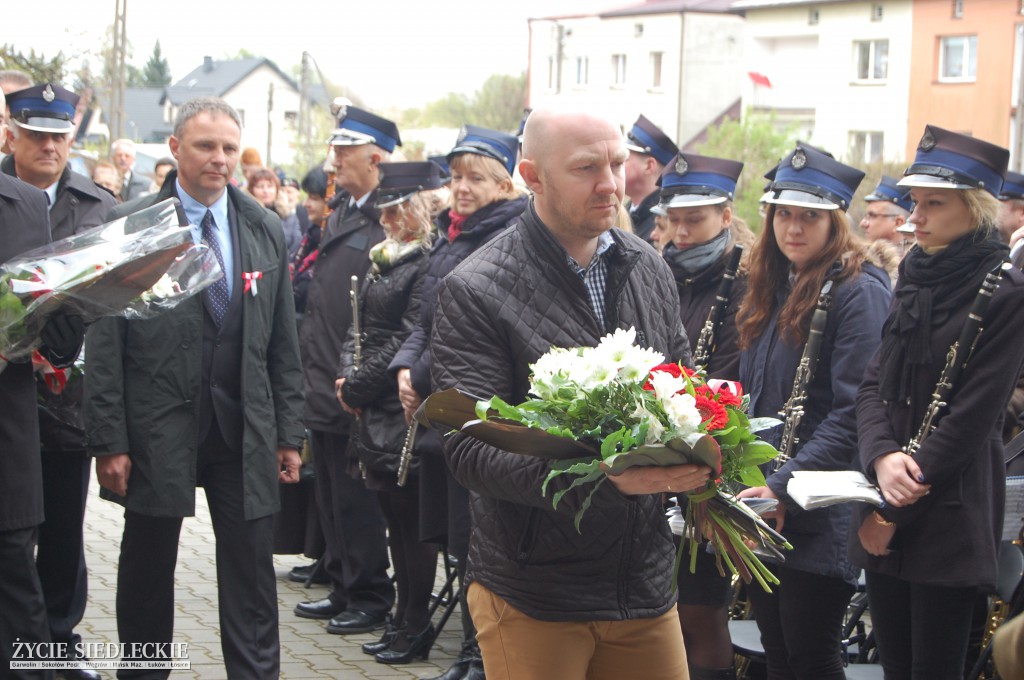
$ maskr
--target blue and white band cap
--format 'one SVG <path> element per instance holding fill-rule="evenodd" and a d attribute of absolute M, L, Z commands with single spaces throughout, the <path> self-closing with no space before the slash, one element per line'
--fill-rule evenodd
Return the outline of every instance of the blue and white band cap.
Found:
<path fill-rule="evenodd" d="M 999 196 L 1009 160 L 1009 150 L 985 141 L 933 126 L 928 124 L 920 141 L 914 161 L 897 185 L 910 187 L 966 189 L 983 189 L 995 196 Z"/>
<path fill-rule="evenodd" d="M 465 153 L 471 153 L 492 158 L 502 164 L 510 176 L 514 173 L 518 149 L 519 139 L 514 135 L 468 124 L 463 126 L 454 147 L 447 155 L 449 165 L 455 156 Z"/>
<path fill-rule="evenodd" d="M 78 95 L 58 85 L 46 83 L 13 92 L 7 95 L 7 105 L 11 113 L 11 118 L 20 128 L 49 133 L 67 133 L 75 130 L 74 115 L 79 99 Z"/>
<path fill-rule="evenodd" d="M 375 206 L 380 209 L 396 205 L 408 200 L 418 192 L 440 188 L 445 183 L 441 166 L 431 161 L 416 161 L 410 162 L 381 163 L 379 167 L 381 178 L 378 188 Z"/>
<path fill-rule="evenodd" d="M 862 171 L 839 162 L 829 154 L 808 145 L 798 145 L 796 149 L 779 164 L 775 170 L 771 194 L 765 201 L 769 203 L 823 209 L 848 209 L 854 193 L 865 175 Z"/>
<path fill-rule="evenodd" d="M 661 203 L 663 207 L 694 207 L 719 204 L 733 199 L 738 178 L 744 166 L 741 162 L 680 152 L 667 167 L 661 177 Z"/>
<path fill-rule="evenodd" d="M 667 166 L 673 159 L 679 151 L 675 143 L 659 128 L 644 116 L 640 115 L 632 127 L 626 134 L 626 147 L 632 151 L 653 156 L 662 166 Z"/>
<path fill-rule="evenodd" d="M 998 197 L 1001 200 L 1019 199 L 1024 199 L 1024 174 L 1007 171 L 1004 177 L 1001 191 Z"/>
<path fill-rule="evenodd" d="M 891 203 L 909 212 L 913 211 L 914 204 L 910 197 L 908 190 L 899 186 L 896 179 L 884 174 L 877 187 L 869 194 L 864 197 L 864 201 L 871 202 L 881 201 Z"/>
<path fill-rule="evenodd" d="M 397 126 L 389 120 L 353 106 L 344 106 L 339 109 L 338 127 L 333 131 L 329 143 L 333 146 L 352 146 L 370 144 L 374 144 L 388 152 L 392 152 L 396 147 L 402 144 Z"/>

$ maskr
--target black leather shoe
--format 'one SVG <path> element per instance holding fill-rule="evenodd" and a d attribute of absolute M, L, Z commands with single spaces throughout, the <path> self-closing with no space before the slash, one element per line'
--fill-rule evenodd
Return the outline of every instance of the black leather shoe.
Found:
<path fill-rule="evenodd" d="M 389 648 L 376 654 L 374 658 L 378 663 L 387 664 L 406 664 L 417 658 L 427 660 L 436 635 L 433 624 L 429 624 L 421 632 L 413 636 L 409 636 L 405 630 L 399 631 Z"/>
<path fill-rule="evenodd" d="M 312 584 L 325 585 L 330 583 L 330 579 L 322 570 L 318 573 L 313 573 L 318 563 L 314 563 L 309 565 L 293 567 L 288 574 L 288 579 L 293 582 L 305 584 L 308 582 Z M 311 581 L 310 574 L 314 574 Z"/>
<path fill-rule="evenodd" d="M 345 611 L 344 605 L 337 605 L 329 598 L 324 598 L 319 600 L 301 602 L 295 606 L 294 611 L 295 615 L 304 618 L 325 620 L 323 619 L 332 619 Z"/>
<path fill-rule="evenodd" d="M 326 627 L 328 633 L 345 635 L 346 634 L 367 633 L 384 627 L 387 621 L 387 612 L 368 613 L 352 609 L 348 609 L 331 618 Z"/>
<path fill-rule="evenodd" d="M 471 660 L 467 659 L 457 659 L 450 668 L 441 675 L 427 680 L 463 680 L 467 674 Z"/>
<path fill-rule="evenodd" d="M 483 663 L 481 659 L 471 659 L 464 676 L 462 676 L 462 680 L 485 680 L 486 678 Z"/>
<path fill-rule="evenodd" d="M 396 637 L 399 629 L 392 626 L 388 625 L 379 641 L 366 643 L 361 646 L 361 651 L 365 654 L 372 656 L 389 648 Z"/>

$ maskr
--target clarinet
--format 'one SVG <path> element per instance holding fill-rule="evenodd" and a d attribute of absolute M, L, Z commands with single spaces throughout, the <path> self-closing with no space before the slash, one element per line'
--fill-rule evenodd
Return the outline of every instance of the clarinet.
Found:
<path fill-rule="evenodd" d="M 778 471 L 792 456 L 799 441 L 797 432 L 804 413 L 808 385 L 812 381 L 820 353 L 829 310 L 832 302 L 831 289 L 834 282 L 827 280 L 820 291 L 817 304 L 812 316 L 807 340 L 795 374 L 793 388 L 790 397 L 778 415 L 785 420 L 778 456 L 769 465 L 770 474 Z"/>
<path fill-rule="evenodd" d="M 359 370 L 361 364 L 362 350 L 359 298 L 359 285 L 358 276 L 352 275 L 350 285 L 350 298 L 352 309 L 352 328 L 354 339 L 353 366 L 355 371 Z M 367 479 L 367 470 L 362 460 L 360 460 L 358 466 L 364 481 Z"/>
<path fill-rule="evenodd" d="M 935 387 L 920 428 L 903 449 L 906 454 L 912 456 L 917 452 L 925 440 L 936 428 L 939 414 L 947 406 L 955 384 L 971 356 L 984 329 L 982 324 L 989 304 L 1001 280 L 1002 272 L 1013 266 L 1005 262 L 986 274 L 969 311 L 959 337 L 951 346 L 947 354 L 946 361 Z"/>
<path fill-rule="evenodd" d="M 408 427 L 399 462 L 397 473 L 397 486 L 404 487 L 406 483 L 409 469 L 413 455 L 415 439 L 418 425 L 417 421 L 415 421 Z"/>
<path fill-rule="evenodd" d="M 715 301 L 710 308 L 707 320 L 701 330 L 693 357 L 694 365 L 706 367 L 716 347 L 716 336 L 724 321 L 726 312 L 730 301 L 732 288 L 739 266 L 743 251 L 743 245 L 735 244 L 730 259 L 716 293 Z"/>

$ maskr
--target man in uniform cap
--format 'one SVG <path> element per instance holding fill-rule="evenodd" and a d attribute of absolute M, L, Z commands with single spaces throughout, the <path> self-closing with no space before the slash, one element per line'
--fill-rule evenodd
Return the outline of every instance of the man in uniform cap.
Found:
<path fill-rule="evenodd" d="M 74 629 L 83 617 L 87 599 L 87 574 L 82 530 L 90 475 L 90 461 L 85 452 L 85 438 L 81 413 L 83 384 L 80 377 L 72 376 L 62 393 L 54 394 L 44 381 L 37 378 L 40 407 L 45 522 L 40 526 L 37 566 L 46 601 L 51 635 L 54 642 L 68 642 L 68 650 L 73 651 L 80 638 Z M 8 98 L 11 120 L 7 135 L 12 153 L 0 165 L 4 173 L 15 176 L 46 193 L 49 203 L 49 217 L 53 240 L 59 240 L 104 223 L 116 199 L 89 178 L 71 170 L 67 164 L 75 129 L 74 116 L 79 96 L 51 82 L 9 93 Z M 69 677 L 98 678 L 96 672 L 84 667 L 67 672 Z"/>
<path fill-rule="evenodd" d="M 330 205 L 333 211 L 324 229 L 313 275 L 307 289 L 306 308 L 300 333 L 306 401 L 304 419 L 311 434 L 317 501 L 326 544 L 325 567 L 332 589 L 326 598 L 298 603 L 294 613 L 301 617 L 328 620 L 327 631 L 334 634 L 365 633 L 383 626 L 396 596 L 387 572 L 388 562 L 385 523 L 376 495 L 350 474 L 355 463 L 345 455 L 352 418 L 341 409 L 335 393 L 338 359 L 353 319 L 347 293 L 352 276 L 364 277 L 370 265 L 369 250 L 384 238 L 376 202 L 380 166 L 401 142 L 395 123 L 352 105 L 338 106 L 338 124 L 329 141 L 333 148 L 338 191 Z"/>
<path fill-rule="evenodd" d="M 630 216 L 632 220 L 634 232 L 640 238 L 650 241 L 653 228 L 655 215 L 651 210 L 659 203 L 659 180 L 665 167 L 679 153 L 676 144 L 660 129 L 644 116 L 640 115 L 631 129 L 626 135 L 626 147 L 631 151 L 625 166 L 625 193 L 630 199 Z"/>
<path fill-rule="evenodd" d="M 1001 191 L 998 197 L 1000 204 L 997 226 L 1001 237 L 1005 242 L 1009 243 L 1013 233 L 1024 225 L 1024 175 L 1007 170 Z"/>
<path fill-rule="evenodd" d="M 883 240 L 891 242 L 903 252 L 907 238 L 905 232 L 898 230 L 906 221 L 913 209 L 913 203 L 910 198 L 908 190 L 898 186 L 895 178 L 883 175 L 877 187 L 863 199 L 868 203 L 866 212 L 860 223 L 861 228 L 869 240 Z"/>

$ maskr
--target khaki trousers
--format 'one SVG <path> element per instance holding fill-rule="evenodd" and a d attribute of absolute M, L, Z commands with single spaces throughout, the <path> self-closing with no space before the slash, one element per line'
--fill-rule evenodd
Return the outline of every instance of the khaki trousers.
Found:
<path fill-rule="evenodd" d="M 468 604 L 474 622 L 488 680 L 689 680 L 687 663 L 676 607 L 656 618 L 617 621 L 555 622 L 537 620 L 515 609 L 504 599 L 478 583 L 472 583 L 468 590 Z"/>

